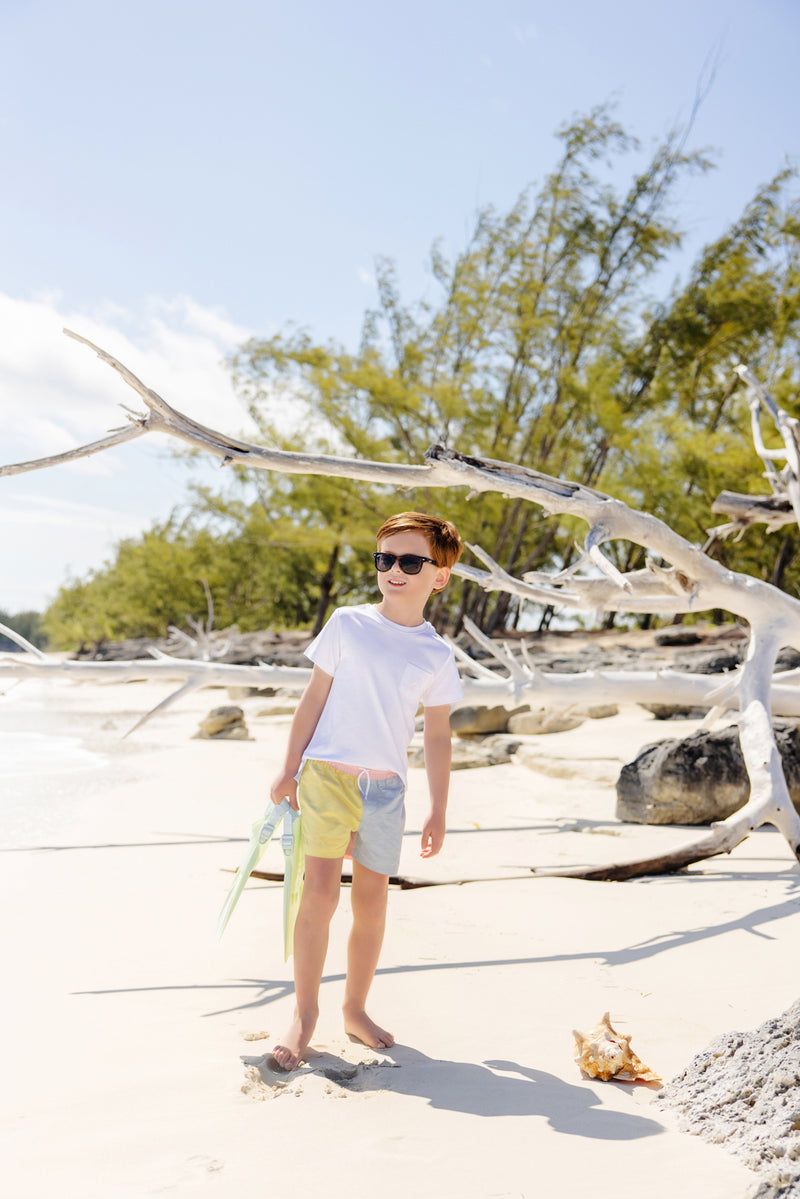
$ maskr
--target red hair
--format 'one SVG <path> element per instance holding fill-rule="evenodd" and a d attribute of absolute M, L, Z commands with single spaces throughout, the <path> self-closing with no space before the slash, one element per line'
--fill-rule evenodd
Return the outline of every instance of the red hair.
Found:
<path fill-rule="evenodd" d="M 387 519 L 377 532 L 376 539 L 378 544 L 385 538 L 399 533 L 417 532 L 423 535 L 429 543 L 431 555 L 438 567 L 452 567 L 459 559 L 463 550 L 461 538 L 456 528 L 451 522 L 426 514 L 412 511 L 400 513 Z"/>

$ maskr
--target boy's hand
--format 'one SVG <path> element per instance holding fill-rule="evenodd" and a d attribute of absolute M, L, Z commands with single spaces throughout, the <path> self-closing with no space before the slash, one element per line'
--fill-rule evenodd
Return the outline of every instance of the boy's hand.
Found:
<path fill-rule="evenodd" d="M 295 809 L 299 811 L 299 807 L 297 793 L 298 788 L 296 779 L 290 774 L 286 772 L 282 772 L 274 781 L 270 790 L 270 797 L 273 803 L 277 805 L 281 803 L 284 798 L 288 798 L 291 806 Z"/>
<path fill-rule="evenodd" d="M 421 858 L 428 858 L 437 855 L 442 847 L 445 836 L 445 822 L 444 818 L 432 813 L 424 823 L 421 838 Z"/>

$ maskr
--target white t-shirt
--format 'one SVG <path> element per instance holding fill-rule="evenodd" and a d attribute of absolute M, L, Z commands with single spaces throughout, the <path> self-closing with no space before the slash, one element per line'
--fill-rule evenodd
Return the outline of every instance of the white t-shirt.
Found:
<path fill-rule="evenodd" d="M 342 763 L 379 770 L 392 770 L 405 780 L 407 772 L 407 750 L 414 733 L 415 715 L 420 702 L 426 707 L 454 703 L 463 695 L 452 650 L 427 621 L 415 627 L 402 626 L 382 616 L 372 604 L 335 609 L 327 624 L 306 650 L 306 656 L 334 679 L 329 696 L 303 758 Z"/>

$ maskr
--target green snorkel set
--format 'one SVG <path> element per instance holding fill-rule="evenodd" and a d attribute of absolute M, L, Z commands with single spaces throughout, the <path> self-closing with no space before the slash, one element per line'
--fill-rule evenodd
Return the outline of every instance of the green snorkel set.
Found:
<path fill-rule="evenodd" d="M 295 922 L 302 894 L 304 873 L 304 854 L 302 842 L 302 824 L 300 815 L 285 797 L 280 804 L 270 804 L 263 818 L 253 823 L 250 840 L 244 857 L 226 897 L 217 922 L 217 937 L 221 938 L 229 919 L 248 880 L 282 820 L 281 845 L 284 857 L 283 912 L 284 953 L 286 961 L 292 954 Z"/>

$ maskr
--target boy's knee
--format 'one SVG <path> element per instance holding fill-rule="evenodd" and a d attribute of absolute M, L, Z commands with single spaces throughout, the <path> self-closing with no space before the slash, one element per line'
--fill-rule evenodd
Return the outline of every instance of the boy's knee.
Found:
<path fill-rule="evenodd" d="M 377 923 L 384 919 L 388 900 L 388 877 L 384 886 L 371 887 L 367 894 L 357 886 L 352 887 L 351 902 L 351 907 L 354 920 L 365 923 L 372 922 Z"/>
<path fill-rule="evenodd" d="M 340 880 L 337 875 L 334 886 L 333 881 L 323 880 L 316 881 L 307 879 L 304 884 L 303 895 L 303 902 L 307 907 L 312 908 L 317 915 L 331 917 L 337 908 L 340 894 Z"/>
<path fill-rule="evenodd" d="M 380 929 L 385 926 L 387 908 L 385 904 L 378 903 L 368 904 L 362 904 L 352 903 L 352 910 L 353 926 L 362 930 L 366 930 L 371 928 Z"/>

